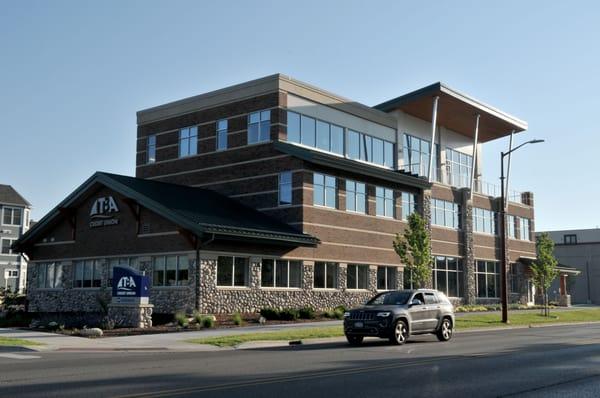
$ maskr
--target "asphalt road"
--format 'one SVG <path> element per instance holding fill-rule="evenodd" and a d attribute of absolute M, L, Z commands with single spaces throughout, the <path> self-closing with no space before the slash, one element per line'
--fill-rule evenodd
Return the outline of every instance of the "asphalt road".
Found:
<path fill-rule="evenodd" d="M 259 397 L 369 397 L 380 396 L 403 397 L 421 396 L 468 397 L 506 396 L 531 397 L 600 396 L 600 325 L 566 326 L 456 334 L 450 343 L 440 343 L 432 336 L 414 336 L 404 347 L 389 346 L 382 340 L 369 340 L 361 347 L 349 347 L 341 342 L 290 347 L 210 352 L 119 352 L 94 353 L 52 352 L 0 352 L 0 396 L 31 397 L 90 397 L 99 396 L 122 397 L 146 396 Z"/>

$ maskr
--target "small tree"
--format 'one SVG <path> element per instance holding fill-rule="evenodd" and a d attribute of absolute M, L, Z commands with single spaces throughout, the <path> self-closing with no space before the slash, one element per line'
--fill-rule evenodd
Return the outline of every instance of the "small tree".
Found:
<path fill-rule="evenodd" d="M 530 268 L 533 276 L 533 282 L 536 288 L 540 289 L 543 298 L 544 314 L 545 316 L 549 316 L 548 300 L 548 290 L 558 274 L 556 267 L 558 262 L 554 256 L 554 243 L 547 232 L 539 235 L 536 241 L 537 256 L 537 260 L 533 262 Z"/>
<path fill-rule="evenodd" d="M 430 238 L 426 226 L 425 221 L 418 213 L 414 212 L 408 218 L 408 227 L 403 234 L 397 234 L 393 242 L 394 249 L 400 258 L 405 267 L 405 276 L 408 272 L 410 283 L 417 288 L 425 287 L 431 279 L 431 261 L 432 263 Z"/>

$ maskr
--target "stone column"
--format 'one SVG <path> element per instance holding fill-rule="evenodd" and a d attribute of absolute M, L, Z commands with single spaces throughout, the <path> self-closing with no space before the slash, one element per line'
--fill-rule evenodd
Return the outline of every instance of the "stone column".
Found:
<path fill-rule="evenodd" d="M 312 290 L 314 286 L 314 261 L 303 261 L 303 271 L 302 288 L 305 290 Z"/>
<path fill-rule="evenodd" d="M 200 273 L 201 277 L 200 286 L 200 291 L 201 313 L 210 313 L 215 312 L 215 299 L 219 299 L 216 296 L 216 284 L 217 262 L 217 255 L 201 255 L 200 260 Z"/>
<path fill-rule="evenodd" d="M 463 267 L 463 296 L 465 304 L 475 304 L 476 298 L 475 267 L 476 267 L 473 249 L 474 242 L 473 235 L 473 206 L 470 197 L 470 192 L 469 188 L 460 189 L 462 194 L 461 213 L 461 218 L 462 238 L 464 250 Z"/>
<path fill-rule="evenodd" d="M 431 224 L 431 200 L 432 194 L 430 189 L 424 189 L 419 197 L 418 210 L 421 214 L 425 221 L 427 232 L 430 238 L 431 238 L 432 229 Z M 426 282 L 425 287 L 428 288 L 432 288 L 433 284 L 432 276 L 433 274 L 432 272 L 430 279 Z M 430 251 L 430 258 L 433 255 Z"/>
<path fill-rule="evenodd" d="M 392 285 L 396 290 L 400 290 L 404 289 L 404 273 L 399 266 L 396 270 L 396 276 L 395 287 Z"/>
<path fill-rule="evenodd" d="M 343 291 L 347 291 L 347 264 L 345 263 L 340 263 L 338 267 L 337 280 L 337 288 Z"/>
<path fill-rule="evenodd" d="M 251 257 L 249 260 L 249 276 L 250 278 L 249 283 L 249 287 L 253 290 L 260 290 L 261 284 L 261 257 Z"/>
<path fill-rule="evenodd" d="M 368 290 L 374 293 L 378 292 L 377 291 L 377 271 L 378 267 L 374 265 L 370 265 L 369 267 L 368 282 Z"/>

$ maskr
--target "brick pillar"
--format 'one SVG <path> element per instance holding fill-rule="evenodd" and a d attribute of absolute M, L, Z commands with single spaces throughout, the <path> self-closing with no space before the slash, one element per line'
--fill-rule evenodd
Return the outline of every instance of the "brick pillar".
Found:
<path fill-rule="evenodd" d="M 521 194 L 521 200 L 523 204 L 534 207 L 534 196 L 533 192 L 524 192 L 522 193 Z"/>
<path fill-rule="evenodd" d="M 463 267 L 463 296 L 465 304 L 475 304 L 476 298 L 475 267 L 476 267 L 473 249 L 474 240 L 473 237 L 473 206 L 471 201 L 469 188 L 462 188 L 461 219 L 462 237 L 464 250 Z"/>
<path fill-rule="evenodd" d="M 430 238 L 432 229 L 431 224 L 431 190 L 425 188 L 419 196 L 418 210 L 421 214 L 425 221 L 427 232 Z M 430 279 L 426 282 L 425 287 L 430 289 L 433 285 L 432 276 L 432 272 Z M 430 251 L 430 258 L 433 255 Z"/>

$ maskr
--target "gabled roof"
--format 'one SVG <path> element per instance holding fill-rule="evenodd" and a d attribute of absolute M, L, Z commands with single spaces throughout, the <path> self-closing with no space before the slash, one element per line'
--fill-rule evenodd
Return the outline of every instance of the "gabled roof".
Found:
<path fill-rule="evenodd" d="M 13 186 L 0 184 L 0 204 L 15 205 L 27 207 L 31 207 L 31 204 L 12 187 Z"/>
<path fill-rule="evenodd" d="M 99 183 L 138 203 L 142 206 L 171 221 L 180 227 L 201 237 L 206 235 L 224 239 L 258 240 L 267 243 L 301 246 L 315 246 L 319 241 L 314 237 L 300 232 L 288 225 L 255 209 L 246 206 L 235 200 L 211 190 L 101 172 L 97 172 L 43 218 L 19 240 L 15 244 L 15 249 L 24 246 L 57 220 L 61 213 L 61 209 L 73 207 L 84 198 L 86 192 Z"/>

